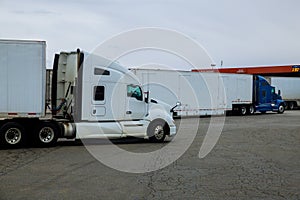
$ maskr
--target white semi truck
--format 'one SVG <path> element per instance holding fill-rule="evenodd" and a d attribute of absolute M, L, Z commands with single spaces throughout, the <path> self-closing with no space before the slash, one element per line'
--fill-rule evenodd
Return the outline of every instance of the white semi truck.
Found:
<path fill-rule="evenodd" d="M 91 138 L 120 138 L 130 136 L 148 138 L 152 141 L 161 142 L 168 136 L 173 137 L 176 133 L 176 128 L 172 116 L 172 106 L 157 103 L 157 101 L 148 99 L 134 75 L 127 69 L 114 62 L 98 56 L 85 53 L 78 50 L 74 52 L 63 52 L 55 55 L 53 71 L 48 70 L 48 75 L 46 79 L 46 64 L 45 60 L 46 42 L 40 41 L 0 40 L 0 143 L 4 146 L 16 146 L 28 142 L 41 146 L 47 146 L 54 145 L 58 138 L 80 139 Z M 51 101 L 49 101 L 49 94 L 51 94 Z"/>
<path fill-rule="evenodd" d="M 285 101 L 288 109 L 292 110 L 300 107 L 300 92 L 299 88 L 300 84 L 300 78 L 298 77 L 269 77 L 270 83 L 275 86 L 276 86 L 277 89 L 282 91 L 282 97 Z"/>
<path fill-rule="evenodd" d="M 284 102 L 279 95 L 275 93 L 275 88 L 270 85 L 267 80 L 260 76 L 255 76 L 244 74 L 211 73 L 205 72 L 181 71 L 162 69 L 132 68 L 131 70 L 140 80 L 144 88 L 151 91 L 150 96 L 152 98 L 160 100 L 172 105 L 177 101 L 181 102 L 181 106 L 176 107 L 174 114 L 180 117 L 183 116 L 195 116 L 216 115 L 225 114 L 230 111 L 241 114 L 241 115 L 252 114 L 257 111 L 263 113 L 268 111 L 272 111 L 280 113 L 284 113 Z"/>

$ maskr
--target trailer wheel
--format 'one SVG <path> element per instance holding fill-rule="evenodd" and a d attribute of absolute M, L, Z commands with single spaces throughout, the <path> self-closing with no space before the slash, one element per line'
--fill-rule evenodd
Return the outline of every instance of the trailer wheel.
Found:
<path fill-rule="evenodd" d="M 253 105 L 250 105 L 247 110 L 247 113 L 251 115 L 255 113 L 255 110 Z"/>
<path fill-rule="evenodd" d="M 155 120 L 157 121 L 153 121 L 149 126 L 147 131 L 149 138 L 150 141 L 153 142 L 163 142 L 167 134 L 169 134 L 169 128 L 165 121 L 159 120 Z"/>
<path fill-rule="evenodd" d="M 240 109 L 240 115 L 244 116 L 245 114 L 246 116 L 247 110 L 245 106 L 241 106 Z"/>
<path fill-rule="evenodd" d="M 36 145 L 44 147 L 54 146 L 56 144 L 58 137 L 59 132 L 59 128 L 55 123 L 49 122 L 42 122 L 37 128 L 34 134 Z"/>
<path fill-rule="evenodd" d="M 284 105 L 282 104 L 280 104 L 278 108 L 278 113 L 280 114 L 284 113 L 285 109 L 284 110 Z"/>
<path fill-rule="evenodd" d="M 24 143 L 25 139 L 25 130 L 23 126 L 16 122 L 9 122 L 5 124 L 0 128 L 0 141 L 2 145 L 9 147 L 15 147 L 19 146 Z"/>

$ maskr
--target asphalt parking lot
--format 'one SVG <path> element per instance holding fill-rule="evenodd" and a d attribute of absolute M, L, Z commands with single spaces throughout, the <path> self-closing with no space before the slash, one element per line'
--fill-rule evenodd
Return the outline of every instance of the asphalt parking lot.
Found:
<path fill-rule="evenodd" d="M 234 116 L 227 117 L 222 133 L 215 147 L 205 158 L 199 159 L 198 154 L 211 118 L 200 118 L 199 130 L 193 143 L 179 159 L 170 165 L 158 171 L 138 174 L 121 172 L 106 166 L 92 156 L 83 144 L 66 141 L 59 142 L 57 146 L 52 148 L 34 148 L 4 149 L 0 150 L 0 199 L 118 199 L 249 199 L 300 199 L 300 110 L 296 111 L 288 111 L 283 114 L 270 113 L 244 117 Z M 149 152 L 158 149 L 167 144 L 155 144 L 135 139 L 127 139 L 114 143 L 121 148 L 133 152 Z M 187 127 L 194 124 L 196 119 L 180 119 L 176 123 L 186 123 Z M 97 141 L 94 145 L 108 145 Z M 170 142 L 176 144 L 176 140 Z"/>

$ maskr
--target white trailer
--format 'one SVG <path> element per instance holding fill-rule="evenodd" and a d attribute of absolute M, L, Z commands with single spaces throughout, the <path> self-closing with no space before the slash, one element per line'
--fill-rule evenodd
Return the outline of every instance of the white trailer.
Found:
<path fill-rule="evenodd" d="M 282 97 L 285 101 L 289 110 L 290 108 L 291 110 L 300 106 L 300 88 L 299 90 L 300 82 L 300 78 L 298 77 L 269 77 L 270 83 L 275 86 L 277 87 L 277 89 L 281 91 Z"/>
<path fill-rule="evenodd" d="M 45 92 L 46 84 L 45 80 L 46 70 L 45 55 L 46 43 L 42 41 L 30 41 L 0 40 L 0 114 L 1 118 L 9 118 L 17 116 L 20 117 L 41 117 L 45 115 Z"/>
<path fill-rule="evenodd" d="M 0 82 L 0 144 L 6 146 L 17 146 L 28 141 L 41 146 L 54 145 L 58 138 L 82 139 L 87 138 L 120 138 L 130 136 L 146 138 L 156 142 L 163 142 L 166 136 L 173 137 L 176 133 L 176 129 L 171 112 L 171 105 L 161 104 L 150 102 L 142 90 L 133 74 L 122 66 L 101 57 L 85 53 L 78 50 L 74 52 L 63 52 L 55 55 L 53 70 L 46 78 L 45 51 L 46 46 L 45 42 L 33 41 L 0 40 Z M 51 89 L 51 106 L 47 104 L 50 93 L 47 89 Z M 51 107 L 51 114 L 47 115 L 46 109 Z"/>
<path fill-rule="evenodd" d="M 175 109 L 177 116 L 193 116 L 216 115 L 224 114 L 228 111 L 238 111 L 242 114 L 246 114 L 247 110 L 251 115 L 254 111 L 252 91 L 253 93 L 253 76 L 249 75 L 234 74 L 202 73 L 187 71 L 180 71 L 160 69 L 131 68 L 131 70 L 139 79 L 145 90 L 149 90 L 152 92 L 149 96 L 154 99 L 162 101 L 172 105 L 178 101 L 182 104 Z"/>
<path fill-rule="evenodd" d="M 253 100 L 254 100 L 253 93 L 253 76 L 251 75 L 239 74 L 220 74 L 220 78 L 223 84 L 224 90 L 225 88 L 225 97 L 226 101 L 224 103 L 226 112 L 227 111 L 233 111 L 238 113 L 242 115 L 249 114 L 253 114 L 255 111 L 255 106 Z"/>

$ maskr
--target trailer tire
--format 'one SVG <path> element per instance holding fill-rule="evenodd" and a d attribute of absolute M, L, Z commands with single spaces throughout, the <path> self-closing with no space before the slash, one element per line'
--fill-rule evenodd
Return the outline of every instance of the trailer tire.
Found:
<path fill-rule="evenodd" d="M 169 132 L 169 127 L 165 121 L 161 120 L 156 120 L 152 122 L 151 122 L 149 126 L 148 127 L 147 131 L 149 138 L 150 141 L 153 142 L 159 143 L 163 142 L 167 134 L 168 136 Z"/>
<path fill-rule="evenodd" d="M 57 124 L 52 122 L 44 122 L 40 123 L 34 132 L 34 140 L 36 145 L 41 147 L 45 147 L 54 146 L 56 143 L 58 138 L 59 132 L 59 128 Z"/>
<path fill-rule="evenodd" d="M 279 114 L 283 114 L 285 110 L 284 107 L 283 103 L 282 105 L 281 103 L 278 108 L 278 112 Z"/>
<path fill-rule="evenodd" d="M 23 144 L 25 143 L 26 134 L 25 129 L 22 125 L 16 122 L 7 122 L 9 123 L 5 123 L 0 129 L 0 142 L 2 146 L 11 147 L 18 147 Z"/>

